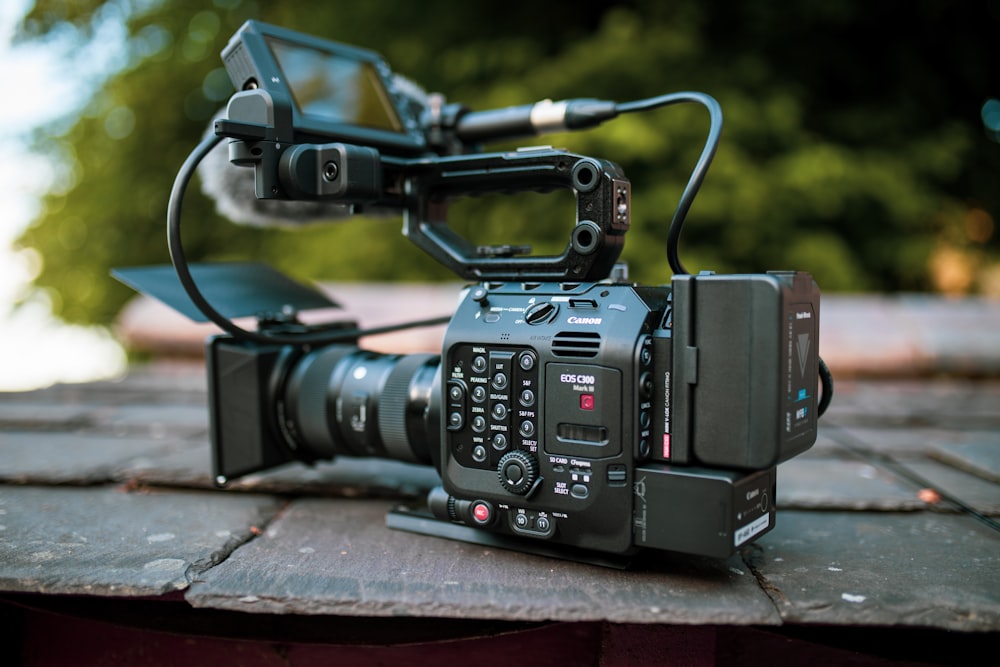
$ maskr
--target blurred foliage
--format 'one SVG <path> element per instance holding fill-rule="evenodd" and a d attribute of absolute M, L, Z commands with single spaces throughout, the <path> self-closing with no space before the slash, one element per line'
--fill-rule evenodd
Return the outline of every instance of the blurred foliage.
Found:
<path fill-rule="evenodd" d="M 131 293 L 108 278 L 109 267 L 168 262 L 164 211 L 175 172 L 232 90 L 217 55 L 245 19 L 253 18 L 382 52 L 396 71 L 477 110 L 571 96 L 631 101 L 687 88 L 708 92 L 720 101 L 726 118 L 722 144 L 685 227 L 680 254 L 689 269 L 723 271 L 810 270 L 824 290 L 991 290 L 988 280 L 999 281 L 1000 146 L 987 140 L 979 112 L 985 100 L 1000 94 L 992 41 L 1000 26 L 1000 3 L 917 0 L 906 2 L 739 3 L 720 0 L 633 0 L 624 2 L 462 3 L 440 0 L 403 3 L 387 0 L 264 3 L 250 0 L 217 0 L 195 6 L 175 0 L 39 0 L 21 27 L 21 40 L 42 40 L 57 31 L 73 31 L 81 42 L 93 38 L 99 21 L 122 20 L 129 34 L 127 65 L 98 90 L 84 113 L 73 122 L 37 132 L 34 145 L 62 165 L 41 214 L 19 242 L 40 252 L 45 264 L 35 284 L 53 293 L 57 313 L 74 322 L 109 322 Z M 398 220 L 357 219 L 293 231 L 248 229 L 218 219 L 211 203 L 192 187 L 185 204 L 185 242 L 189 257 L 199 260 L 262 259 L 300 278 L 385 280 L 453 278 L 400 235 Z M 623 255 L 639 282 L 656 283 L 669 279 L 663 247 L 667 225 L 709 127 L 703 108 L 684 106 L 624 117 L 590 132 L 544 137 L 536 141 L 619 162 L 633 182 L 633 223 Z M 520 196 L 469 201 L 455 208 L 456 227 L 549 251 L 563 248 L 574 217 L 571 198 Z"/>

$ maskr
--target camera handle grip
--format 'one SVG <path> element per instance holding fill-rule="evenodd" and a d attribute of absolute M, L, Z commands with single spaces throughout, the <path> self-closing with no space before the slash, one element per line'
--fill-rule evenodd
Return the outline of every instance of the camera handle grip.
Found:
<path fill-rule="evenodd" d="M 608 277 L 621 252 L 630 218 L 630 184 L 621 169 L 613 163 L 549 148 L 539 148 L 509 152 L 453 156 L 410 162 L 405 170 L 404 183 L 406 206 L 404 210 L 404 234 L 419 247 L 465 280 L 497 280 L 593 281 Z M 565 250 L 559 255 L 516 256 L 512 253 L 477 247 L 451 229 L 447 223 L 448 199 L 462 195 L 477 195 L 492 192 L 545 191 L 565 187 L 574 191 L 577 203 L 576 222 Z"/>

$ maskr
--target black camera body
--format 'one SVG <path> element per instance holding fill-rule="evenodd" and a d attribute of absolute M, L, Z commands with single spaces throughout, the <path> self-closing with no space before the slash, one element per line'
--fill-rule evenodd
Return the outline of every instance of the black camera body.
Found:
<path fill-rule="evenodd" d="M 724 557 L 774 523 L 774 465 L 807 449 L 815 440 L 818 290 L 806 274 L 776 274 L 760 276 L 687 276 L 675 279 L 671 289 L 610 283 L 506 284 L 472 290 L 462 301 L 445 335 L 441 390 L 444 397 L 440 470 L 446 494 L 431 497 L 431 508 L 438 516 L 499 532 L 620 554 L 638 545 Z"/>
<path fill-rule="evenodd" d="M 429 509 L 438 519 L 517 538 L 617 554 L 645 547 L 724 557 L 774 526 L 775 465 L 810 448 L 816 437 L 819 291 L 807 273 L 677 276 L 670 287 L 640 287 L 625 282 L 485 283 L 467 288 L 446 331 L 441 355 L 382 355 L 340 343 L 308 350 L 292 346 L 261 346 L 219 337 L 209 343 L 215 467 L 222 481 L 292 460 L 308 462 L 342 455 L 382 457 L 436 465 L 443 485 L 428 496 Z M 400 514 L 395 524 L 408 526 Z"/>
<path fill-rule="evenodd" d="M 829 392 L 818 350 L 820 295 L 814 280 L 803 271 L 736 275 L 688 274 L 673 256 L 680 225 L 672 222 L 667 247 L 673 276 L 668 285 L 642 286 L 630 282 L 616 264 L 631 222 L 630 183 L 615 163 L 548 148 L 482 154 L 478 142 L 538 131 L 584 127 L 641 107 L 583 100 L 473 113 L 461 107 L 410 97 L 376 54 L 249 21 L 222 53 L 237 91 L 216 127 L 217 140 L 228 137 L 231 163 L 253 167 L 258 198 L 309 199 L 402 211 L 404 235 L 469 282 L 448 322 L 440 354 L 385 354 L 361 350 L 352 322 L 309 327 L 299 324 L 273 277 L 265 279 L 275 295 L 258 309 L 258 331 L 242 330 L 208 304 L 183 257 L 179 234 L 180 200 L 193 166 L 215 144 L 205 141 L 182 168 L 171 197 L 168 231 L 176 275 L 199 310 L 229 333 L 211 338 L 207 347 L 213 462 L 217 484 L 292 461 L 308 463 L 344 456 L 387 458 L 434 466 L 442 480 L 421 509 L 398 508 L 386 520 L 391 527 L 533 552 L 607 562 L 584 554 L 629 555 L 646 548 L 725 557 L 775 526 L 776 465 L 810 448 Z M 457 196 L 559 188 L 574 191 L 577 217 L 562 255 L 527 257 L 521 245 L 476 246 L 447 227 L 447 204 Z M 715 149 L 709 140 L 674 216 L 681 221 Z M 721 128 L 716 102 L 698 93 L 681 93 L 659 102 L 700 101 L 713 113 L 712 138 Z M 269 291 L 246 284 L 245 272 L 221 293 L 252 295 Z"/>

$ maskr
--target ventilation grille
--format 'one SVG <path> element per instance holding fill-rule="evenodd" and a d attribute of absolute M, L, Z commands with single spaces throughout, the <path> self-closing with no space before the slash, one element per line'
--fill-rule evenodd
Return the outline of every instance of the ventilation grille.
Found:
<path fill-rule="evenodd" d="M 553 355 L 557 357 L 573 357 L 592 358 L 598 355 L 601 343 L 601 334 L 594 332 L 560 332 L 553 337 L 551 350 Z"/>

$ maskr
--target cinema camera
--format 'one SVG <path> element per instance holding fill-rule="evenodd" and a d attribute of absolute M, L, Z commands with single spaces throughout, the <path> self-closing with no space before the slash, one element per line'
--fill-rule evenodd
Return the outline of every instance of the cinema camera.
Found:
<path fill-rule="evenodd" d="M 818 356 L 820 290 L 809 275 L 798 271 L 743 275 L 688 274 L 676 254 L 680 227 L 714 154 L 721 130 L 721 112 L 714 98 L 689 91 L 626 104 L 580 99 L 477 112 L 422 92 L 396 75 L 377 54 L 252 21 L 236 33 L 221 55 L 237 91 L 210 136 L 192 153 L 177 176 L 168 211 L 171 258 L 185 293 L 201 312 L 228 333 L 210 339 L 207 348 L 215 474 L 218 484 L 290 461 L 312 462 L 342 456 L 379 457 L 434 465 L 441 478 L 423 510 L 400 508 L 387 517 L 390 527 L 565 557 L 629 556 L 647 548 L 726 558 L 775 526 L 776 465 L 808 449 L 816 441 L 817 419 L 829 402 L 833 382 Z M 386 330 L 358 330 L 349 323 L 305 327 L 287 307 L 259 314 L 256 330 L 243 329 L 209 302 L 184 255 L 180 233 L 181 199 L 195 167 L 222 138 L 228 138 L 230 162 L 253 168 L 257 198 L 337 202 L 353 212 L 387 209 L 402 212 L 404 235 L 469 283 L 446 329 L 441 354 L 378 354 L 358 348 L 357 337 Z M 630 183 L 612 162 L 547 148 L 482 153 L 480 144 L 501 139 L 591 127 L 624 113 L 644 111 L 683 102 L 701 103 L 711 114 L 711 130 L 667 232 L 667 259 L 673 274 L 669 286 L 631 284 L 617 263 L 630 223 Z M 575 193 L 577 217 L 562 255 L 538 257 L 520 245 L 477 246 L 447 226 L 447 203 L 458 196 L 562 188 Z"/>

